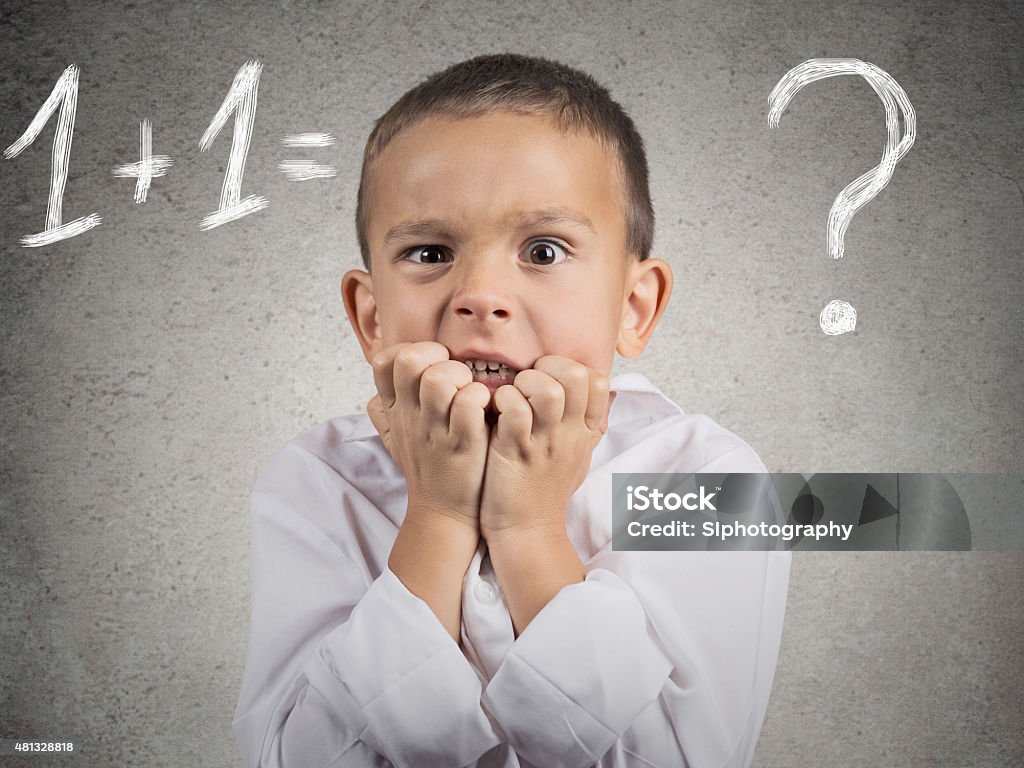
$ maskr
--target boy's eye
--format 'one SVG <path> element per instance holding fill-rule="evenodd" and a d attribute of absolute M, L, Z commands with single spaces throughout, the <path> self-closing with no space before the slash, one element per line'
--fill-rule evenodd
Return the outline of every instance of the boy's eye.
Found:
<path fill-rule="evenodd" d="M 453 255 L 441 246 L 433 245 L 419 246 L 407 251 L 404 258 L 415 263 L 428 264 L 435 264 L 449 262 L 453 260 Z"/>
<path fill-rule="evenodd" d="M 550 265 L 562 262 L 569 256 L 563 246 L 555 242 L 547 240 L 538 240 L 530 243 L 524 253 L 524 260 L 536 265 Z"/>

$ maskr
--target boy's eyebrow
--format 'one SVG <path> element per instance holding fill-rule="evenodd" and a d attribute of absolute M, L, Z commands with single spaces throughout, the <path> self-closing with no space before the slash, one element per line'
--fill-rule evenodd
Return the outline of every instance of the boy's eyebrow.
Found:
<path fill-rule="evenodd" d="M 560 206 L 551 208 L 537 210 L 516 214 L 513 218 L 513 226 L 519 229 L 526 229 L 540 227 L 555 224 L 569 224 L 578 226 L 588 230 L 593 234 L 597 234 L 595 227 L 588 217 L 569 208 Z"/>
<path fill-rule="evenodd" d="M 569 208 L 559 206 L 556 207 L 517 213 L 510 217 L 512 227 L 519 229 L 528 229 L 557 224 L 569 224 L 584 228 L 596 235 L 596 229 L 588 217 Z M 383 244 L 387 245 L 397 240 L 413 239 L 429 235 L 447 234 L 451 228 L 448 223 L 440 219 L 426 219 L 402 222 L 390 228 L 385 237 Z"/>
<path fill-rule="evenodd" d="M 384 244 L 388 245 L 397 240 L 414 239 L 428 235 L 435 235 L 448 232 L 448 225 L 440 219 L 428 219 L 424 220 L 403 222 L 390 228 L 385 237 Z"/>

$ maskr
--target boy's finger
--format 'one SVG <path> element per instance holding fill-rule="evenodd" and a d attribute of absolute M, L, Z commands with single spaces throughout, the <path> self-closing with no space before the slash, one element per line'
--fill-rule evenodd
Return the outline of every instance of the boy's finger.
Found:
<path fill-rule="evenodd" d="M 451 402 L 449 432 L 470 436 L 478 434 L 484 438 L 486 423 L 485 419 L 486 409 L 490 403 L 491 397 L 490 391 L 482 382 L 471 382 L 460 388 L 455 394 Z"/>
<path fill-rule="evenodd" d="M 609 382 L 606 376 L 589 368 L 589 396 L 584 419 L 587 426 L 591 431 L 597 431 L 603 434 L 607 428 L 607 421 L 611 403 L 613 398 L 609 390 Z"/>
<path fill-rule="evenodd" d="M 564 356 L 546 356 L 541 358 L 535 363 L 534 368 L 547 374 L 557 381 L 562 387 L 564 391 L 564 407 L 561 417 L 563 421 L 578 420 L 583 418 L 586 411 L 590 393 L 589 388 L 591 369 L 581 363 Z"/>
<path fill-rule="evenodd" d="M 371 398 L 368 402 L 366 408 L 366 412 L 372 423 L 379 433 L 383 436 L 389 431 L 389 427 L 383 403 L 379 394 Z"/>
<path fill-rule="evenodd" d="M 566 403 L 566 393 L 562 384 L 546 372 L 534 368 L 522 371 L 515 377 L 514 386 L 527 400 L 532 411 L 532 431 L 536 433 L 548 430 L 559 424 L 563 418 L 563 413 Z"/>
<path fill-rule="evenodd" d="M 386 449 L 398 467 L 402 470 L 402 463 L 399 456 L 394 453 L 391 442 L 390 426 L 384 406 L 378 393 L 367 404 L 367 414 L 379 434 Z"/>
<path fill-rule="evenodd" d="M 395 402 L 416 406 L 419 404 L 420 379 L 424 371 L 432 365 L 449 359 L 449 353 L 446 347 L 436 342 L 415 342 L 404 346 L 394 355 L 393 373 Z"/>
<path fill-rule="evenodd" d="M 382 407 L 386 409 L 392 407 L 395 401 L 395 393 L 393 367 L 395 356 L 401 348 L 409 345 L 408 341 L 384 348 L 372 358 L 371 363 L 375 385 L 382 402 Z"/>
<path fill-rule="evenodd" d="M 453 399 L 458 391 L 473 382 L 473 375 L 465 364 L 452 360 L 446 360 L 429 366 L 420 377 L 418 398 L 421 410 L 431 420 L 447 426 Z"/>
<path fill-rule="evenodd" d="M 529 403 L 524 395 L 515 385 L 503 385 L 495 391 L 493 399 L 496 410 L 499 414 L 495 428 L 495 436 L 499 441 L 517 443 L 521 445 L 527 443 L 532 432 L 533 420 L 533 412 Z"/>

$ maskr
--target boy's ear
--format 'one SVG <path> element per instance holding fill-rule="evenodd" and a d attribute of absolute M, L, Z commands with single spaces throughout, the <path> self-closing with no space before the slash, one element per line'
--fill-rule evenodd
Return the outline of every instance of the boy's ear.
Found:
<path fill-rule="evenodd" d="M 633 264 L 627 279 L 627 293 L 624 299 L 622 318 L 616 350 L 622 356 L 628 358 L 637 357 L 643 351 L 668 303 L 673 285 L 673 276 L 670 265 L 663 260 L 650 258 Z"/>
<path fill-rule="evenodd" d="M 373 291 L 371 274 L 359 269 L 346 272 L 341 282 L 341 295 L 347 315 L 362 349 L 365 358 L 369 362 L 382 346 L 377 306 Z"/>

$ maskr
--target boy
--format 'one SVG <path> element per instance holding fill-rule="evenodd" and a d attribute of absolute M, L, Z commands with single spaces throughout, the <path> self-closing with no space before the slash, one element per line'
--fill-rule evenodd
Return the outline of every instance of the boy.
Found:
<path fill-rule="evenodd" d="M 722 766 L 748 765 L 763 718 L 780 638 L 789 562 L 785 553 L 644 553 L 611 551 L 611 472 L 765 471 L 750 446 L 704 417 L 685 415 L 637 374 L 607 380 L 615 351 L 629 358 L 642 352 L 668 301 L 673 279 L 667 263 L 648 257 L 654 228 L 642 142 L 629 118 L 602 87 L 583 74 L 542 58 L 480 56 L 435 75 L 406 94 L 379 120 L 366 146 L 356 224 L 366 271 L 349 271 L 341 283 L 344 304 L 377 386 L 366 417 L 335 418 L 289 441 L 267 464 L 253 490 L 252 628 L 246 670 L 235 719 L 235 734 L 248 766 Z"/>

